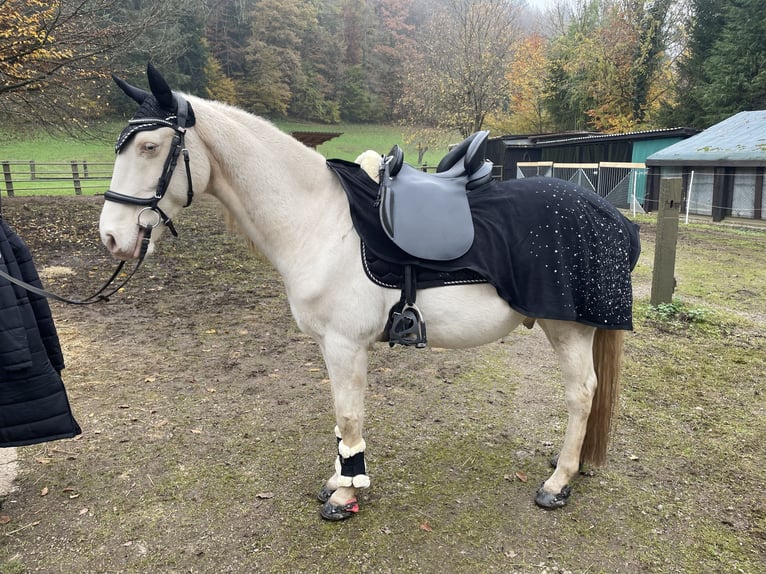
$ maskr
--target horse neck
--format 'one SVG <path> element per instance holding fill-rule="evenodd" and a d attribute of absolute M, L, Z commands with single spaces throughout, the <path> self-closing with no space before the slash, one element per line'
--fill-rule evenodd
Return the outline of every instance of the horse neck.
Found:
<path fill-rule="evenodd" d="M 346 200 L 339 182 L 327 167 L 324 156 L 300 143 L 265 120 L 227 106 L 202 101 L 194 103 L 198 132 L 211 158 L 211 179 L 207 192 L 216 197 L 224 204 L 241 229 L 285 277 L 297 263 L 296 259 L 312 261 L 319 256 L 318 250 L 332 248 L 332 241 L 337 238 L 344 219 L 350 220 Z"/>

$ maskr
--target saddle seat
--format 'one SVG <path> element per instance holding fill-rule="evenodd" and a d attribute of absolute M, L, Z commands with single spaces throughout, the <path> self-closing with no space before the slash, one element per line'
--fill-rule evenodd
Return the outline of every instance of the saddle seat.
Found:
<path fill-rule="evenodd" d="M 397 144 L 382 161 L 379 196 L 380 219 L 386 235 L 401 249 L 414 257 L 424 260 L 445 261 L 455 259 L 463 255 L 471 248 L 474 238 L 474 229 L 467 194 L 484 186 L 492 180 L 492 162 L 485 159 L 488 131 L 478 131 L 456 146 L 440 161 L 435 174 L 428 174 L 405 163 L 403 151 Z"/>

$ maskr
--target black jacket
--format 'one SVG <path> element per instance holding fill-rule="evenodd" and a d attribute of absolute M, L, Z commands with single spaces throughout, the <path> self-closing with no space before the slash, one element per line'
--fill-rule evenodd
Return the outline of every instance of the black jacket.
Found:
<path fill-rule="evenodd" d="M 64 360 L 50 308 L 46 299 L 25 290 L 0 277 L 0 447 L 21 446 L 80 435 L 81 430 L 72 414 L 60 372 L 64 367 Z M 38 287 L 42 287 L 29 251 L 21 239 L 0 216 L 0 269 L 12 276 Z"/>

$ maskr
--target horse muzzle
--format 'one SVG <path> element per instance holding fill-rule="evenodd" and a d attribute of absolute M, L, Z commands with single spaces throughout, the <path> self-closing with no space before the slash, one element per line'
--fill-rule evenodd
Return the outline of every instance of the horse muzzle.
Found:
<path fill-rule="evenodd" d="M 154 243 L 151 239 L 151 228 L 141 227 L 132 242 L 121 242 L 116 234 L 107 231 L 102 233 L 102 241 L 112 256 L 119 260 L 133 260 L 141 258 L 154 252 Z"/>

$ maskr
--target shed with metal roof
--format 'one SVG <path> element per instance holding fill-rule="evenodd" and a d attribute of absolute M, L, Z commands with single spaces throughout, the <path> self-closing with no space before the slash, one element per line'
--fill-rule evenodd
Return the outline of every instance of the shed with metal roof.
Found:
<path fill-rule="evenodd" d="M 644 200 L 645 178 L 645 160 L 650 154 L 698 133 L 696 129 L 683 127 L 612 134 L 606 134 L 581 131 L 526 135 L 509 135 L 490 139 L 486 153 L 496 166 L 502 166 L 502 178 L 507 179 L 543 175 L 567 180 L 591 189 L 619 207 L 635 206 Z"/>
<path fill-rule="evenodd" d="M 684 191 L 684 210 L 691 214 L 711 216 L 715 222 L 728 217 L 762 219 L 766 206 L 766 197 L 764 193 L 764 170 L 766 166 L 766 110 L 740 112 L 694 136 L 652 154 L 645 160 L 649 173 L 646 198 L 644 208 L 648 210 L 656 209 L 659 196 L 659 187 L 662 179 L 681 178 Z"/>

